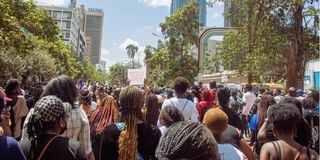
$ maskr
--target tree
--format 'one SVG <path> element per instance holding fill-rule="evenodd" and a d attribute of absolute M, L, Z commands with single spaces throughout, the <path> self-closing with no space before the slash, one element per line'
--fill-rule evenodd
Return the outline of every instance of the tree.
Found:
<path fill-rule="evenodd" d="M 225 36 L 222 47 L 222 53 L 221 57 L 224 62 L 223 64 L 228 65 L 235 60 L 239 64 L 234 64 L 239 69 L 240 73 L 247 75 L 249 84 L 253 80 L 271 80 L 276 82 L 279 79 L 286 77 L 287 81 L 287 87 L 293 86 L 298 88 L 302 88 L 304 73 L 304 66 L 306 62 L 316 54 L 319 49 L 315 44 L 319 43 L 316 39 L 316 35 L 311 33 L 307 25 L 303 27 L 303 9 L 305 5 L 314 3 L 310 0 L 302 1 L 297 0 L 291 1 L 275 0 L 277 1 L 253 0 L 234 0 L 234 7 L 229 15 L 232 21 L 238 28 L 238 32 L 229 34 Z"/>
<path fill-rule="evenodd" d="M 107 77 L 108 77 L 108 84 L 113 85 L 120 85 L 125 86 L 125 85 L 127 81 L 127 77 L 128 67 L 125 65 L 118 63 L 113 65 L 110 68 L 110 69 L 109 73 Z"/>
<path fill-rule="evenodd" d="M 134 59 L 135 55 L 138 51 L 138 47 L 132 44 L 129 44 L 126 48 L 128 57 L 132 60 L 133 68 L 134 69 L 135 68 L 134 63 Z"/>
<path fill-rule="evenodd" d="M 145 62 L 148 68 L 148 78 L 153 80 L 157 85 L 166 85 L 169 83 L 173 82 L 174 79 L 179 76 L 185 76 L 192 84 L 197 74 L 197 70 L 196 49 L 195 49 L 198 45 L 199 19 L 199 8 L 198 4 L 196 0 L 191 0 L 190 2 L 182 7 L 175 13 L 169 17 L 166 17 L 166 21 L 160 24 L 161 30 L 166 39 L 167 40 L 163 42 L 159 40 L 158 45 L 151 54 L 146 54 Z M 147 53 L 149 52 L 147 49 Z"/>

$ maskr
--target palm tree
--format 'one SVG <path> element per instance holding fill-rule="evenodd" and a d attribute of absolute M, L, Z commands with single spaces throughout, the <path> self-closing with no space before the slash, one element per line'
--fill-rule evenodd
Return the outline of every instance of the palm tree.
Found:
<path fill-rule="evenodd" d="M 132 44 L 128 45 L 126 48 L 128 57 L 130 58 L 128 59 L 132 59 L 133 66 L 133 70 L 135 68 L 134 65 L 134 59 L 136 52 L 137 54 L 138 48 L 138 47 Z"/>

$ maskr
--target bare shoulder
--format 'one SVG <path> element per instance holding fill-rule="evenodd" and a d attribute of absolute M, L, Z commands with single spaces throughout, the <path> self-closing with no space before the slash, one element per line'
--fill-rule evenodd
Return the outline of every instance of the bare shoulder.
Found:
<path fill-rule="evenodd" d="M 260 160 L 268 160 L 273 159 L 270 157 L 272 157 L 274 150 L 274 148 L 271 142 L 267 142 L 269 143 L 265 143 L 262 147 L 260 153 Z"/>

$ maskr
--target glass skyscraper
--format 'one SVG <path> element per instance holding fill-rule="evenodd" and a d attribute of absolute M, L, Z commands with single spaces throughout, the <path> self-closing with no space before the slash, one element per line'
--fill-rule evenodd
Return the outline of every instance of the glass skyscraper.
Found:
<path fill-rule="evenodd" d="M 206 25 L 207 8 L 206 4 L 206 0 L 198 0 L 199 8 L 200 6 L 199 18 L 200 26 L 201 26 L 205 27 Z M 172 0 L 171 5 L 170 11 L 170 15 L 174 14 L 178 9 L 189 2 L 191 0 Z"/>

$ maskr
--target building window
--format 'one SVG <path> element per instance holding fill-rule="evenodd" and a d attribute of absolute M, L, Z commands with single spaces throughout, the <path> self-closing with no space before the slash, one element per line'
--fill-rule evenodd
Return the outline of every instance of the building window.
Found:
<path fill-rule="evenodd" d="M 64 31 L 64 37 L 65 39 L 69 39 L 70 37 L 70 31 Z"/>
<path fill-rule="evenodd" d="M 61 12 L 59 11 L 53 11 L 53 18 L 61 19 Z"/>
<path fill-rule="evenodd" d="M 61 28 L 66 29 L 70 29 L 71 27 L 71 22 L 69 21 L 62 21 Z"/>
<path fill-rule="evenodd" d="M 71 12 L 63 12 L 62 17 L 64 19 L 71 19 Z"/>

